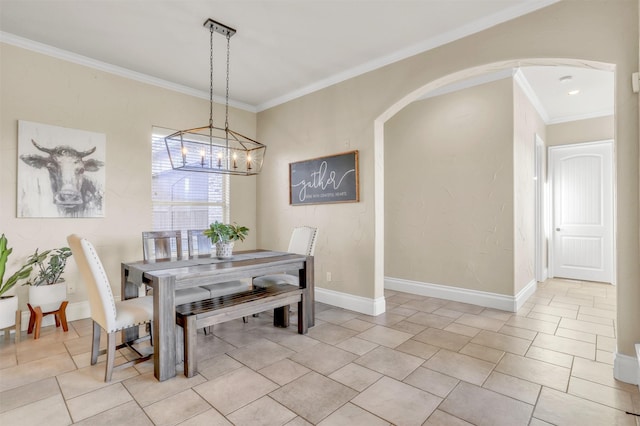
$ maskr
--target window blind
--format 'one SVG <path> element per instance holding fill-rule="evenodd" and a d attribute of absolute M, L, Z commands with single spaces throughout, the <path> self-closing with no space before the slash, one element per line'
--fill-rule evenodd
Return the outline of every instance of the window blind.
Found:
<path fill-rule="evenodd" d="M 175 131 L 154 126 L 152 134 L 152 182 L 153 230 L 159 231 L 168 230 L 181 230 L 186 240 L 186 231 L 190 229 L 205 229 L 216 220 L 226 222 L 228 218 L 229 204 L 229 191 L 228 176 L 220 174 L 181 171 L 172 169 L 164 140 L 164 137 Z"/>

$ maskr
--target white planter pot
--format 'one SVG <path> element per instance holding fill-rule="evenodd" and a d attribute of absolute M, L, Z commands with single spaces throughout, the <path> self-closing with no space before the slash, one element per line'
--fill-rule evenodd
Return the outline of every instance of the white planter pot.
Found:
<path fill-rule="evenodd" d="M 222 243 L 218 242 L 217 244 L 216 242 L 216 257 L 220 259 L 228 259 L 232 257 L 232 253 L 234 245 L 234 242 L 230 242 Z"/>
<path fill-rule="evenodd" d="M 63 282 L 52 285 L 38 286 L 29 286 L 29 304 L 33 307 L 40 306 L 43 312 L 49 312 L 57 310 L 65 299 L 66 301 L 66 283 Z"/>
<path fill-rule="evenodd" d="M 18 296 L 2 296 L 0 299 L 0 330 L 15 325 L 16 319 L 16 312 L 18 308 Z"/>

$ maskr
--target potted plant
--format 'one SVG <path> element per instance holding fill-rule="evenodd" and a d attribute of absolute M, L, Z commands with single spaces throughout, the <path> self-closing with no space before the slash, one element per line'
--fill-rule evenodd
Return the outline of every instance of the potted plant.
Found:
<path fill-rule="evenodd" d="M 6 236 L 3 233 L 0 239 L 0 330 L 15 325 L 16 321 L 16 312 L 18 308 L 18 297 L 14 295 L 6 295 L 5 293 L 11 289 L 18 281 L 28 278 L 32 271 L 32 266 L 33 262 L 29 261 L 16 272 L 5 280 L 4 276 L 9 255 L 11 254 L 13 249 L 7 247 L 8 243 Z"/>
<path fill-rule="evenodd" d="M 216 256 L 221 259 L 227 259 L 232 257 L 233 246 L 235 241 L 244 241 L 244 240 L 250 230 L 246 227 L 237 225 L 235 222 L 232 224 L 226 224 L 216 221 L 210 225 L 210 228 L 204 231 L 204 235 L 210 238 L 212 242 L 216 247 Z"/>
<path fill-rule="evenodd" d="M 56 310 L 66 298 L 66 284 L 61 276 L 66 266 L 67 259 L 71 256 L 71 250 L 67 247 L 63 247 L 45 251 L 39 254 L 38 249 L 28 259 L 28 263 L 34 265 L 36 275 L 22 285 L 29 285 L 29 305 L 34 306 L 40 306 L 43 312 L 47 312 L 52 310 Z"/>

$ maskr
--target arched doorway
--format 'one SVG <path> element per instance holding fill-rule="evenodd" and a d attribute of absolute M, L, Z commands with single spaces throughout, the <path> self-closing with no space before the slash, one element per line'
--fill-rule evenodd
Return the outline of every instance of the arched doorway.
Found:
<path fill-rule="evenodd" d="M 584 61 L 572 59 L 561 60 L 555 59 L 535 58 L 533 59 L 506 61 L 484 65 L 456 72 L 432 81 L 415 90 L 391 106 L 374 121 L 374 140 L 375 180 L 376 195 L 375 200 L 375 290 L 376 297 L 383 295 L 385 271 L 384 267 L 385 257 L 384 253 L 385 237 L 385 200 L 384 191 L 385 177 L 384 136 L 385 123 L 410 104 L 431 92 L 448 85 L 489 73 L 493 73 L 520 67 L 531 66 L 554 66 L 558 65 L 596 69 L 607 71 L 614 71 L 614 65 L 590 61 Z"/>

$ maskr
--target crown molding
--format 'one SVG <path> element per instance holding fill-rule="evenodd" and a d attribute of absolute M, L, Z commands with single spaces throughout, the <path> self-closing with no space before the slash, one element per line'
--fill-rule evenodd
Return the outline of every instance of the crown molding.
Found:
<path fill-rule="evenodd" d="M 611 109 L 607 109 L 589 113 L 560 117 L 550 120 L 546 123 L 547 125 L 558 124 L 588 119 L 591 119 L 615 115 L 614 114 L 614 108 L 609 108 Z"/>
<path fill-rule="evenodd" d="M 527 1 L 485 18 L 413 45 L 394 53 L 334 75 L 310 85 L 257 105 L 258 112 L 268 109 L 314 92 L 385 66 L 463 38 L 553 4 L 561 0 L 541 0 L 539 1 Z"/>
<path fill-rule="evenodd" d="M 196 89 L 151 76 L 114 65 L 38 42 L 9 33 L 0 31 L 0 42 L 73 63 L 136 81 L 184 94 L 203 99 L 209 100 L 209 92 Z M 255 113 L 257 112 L 256 107 L 245 103 L 229 100 L 229 105 L 233 107 Z M 213 99 L 215 103 L 224 104 L 226 99 L 214 95 Z"/>

